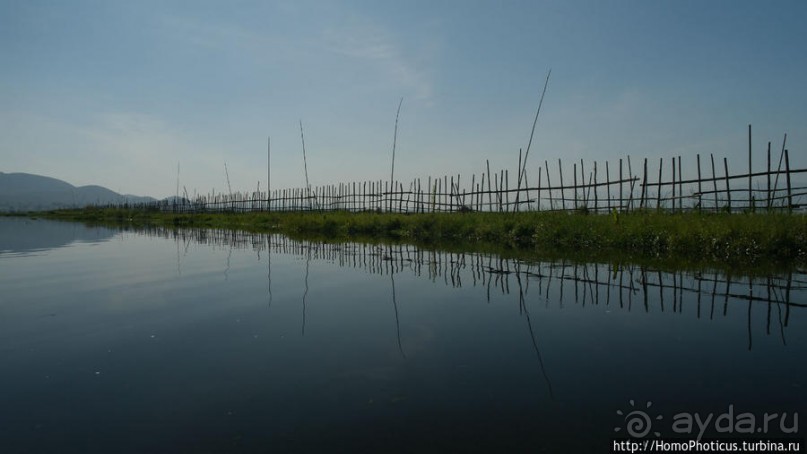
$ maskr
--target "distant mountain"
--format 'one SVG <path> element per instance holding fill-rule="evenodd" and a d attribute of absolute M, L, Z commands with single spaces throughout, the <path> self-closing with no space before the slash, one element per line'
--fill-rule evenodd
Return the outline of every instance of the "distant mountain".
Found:
<path fill-rule="evenodd" d="M 155 201 L 155 198 L 130 195 L 122 195 L 102 186 L 92 185 L 77 187 L 56 178 L 24 173 L 6 173 L 0 172 L 0 212 L 27 211 L 39 211 L 62 208 L 96 205 L 130 203 L 146 203 Z"/>

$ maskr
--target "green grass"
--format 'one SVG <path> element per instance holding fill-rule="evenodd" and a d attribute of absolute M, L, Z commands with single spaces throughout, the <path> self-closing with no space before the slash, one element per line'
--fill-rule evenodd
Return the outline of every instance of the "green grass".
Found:
<path fill-rule="evenodd" d="M 763 265 L 801 266 L 807 263 L 807 216 L 800 214 L 760 214 L 690 213 L 676 214 L 649 212 L 601 215 L 556 212 L 407 214 L 364 212 L 291 213 L 233 213 L 177 215 L 167 213 L 114 209 L 82 209 L 37 213 L 41 217 L 93 223 L 236 229 L 259 232 L 277 232 L 293 236 L 332 240 L 361 240 L 407 242 L 436 247 L 472 250 L 525 251 L 543 256 L 576 257 L 587 260 L 601 258 L 637 261 L 662 260 L 745 268 Z"/>

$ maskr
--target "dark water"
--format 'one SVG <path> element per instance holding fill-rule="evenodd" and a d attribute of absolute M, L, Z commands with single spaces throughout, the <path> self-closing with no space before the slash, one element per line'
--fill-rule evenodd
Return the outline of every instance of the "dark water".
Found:
<path fill-rule="evenodd" d="M 749 429 L 736 421 L 748 413 L 757 419 L 751 436 L 805 437 L 793 417 L 807 411 L 807 275 L 802 271 L 754 279 L 703 272 L 666 273 L 630 265 L 513 262 L 486 255 L 436 253 L 405 246 L 299 244 L 284 237 L 205 231 L 120 231 L 44 221 L 0 218 L 0 452 L 129 452 L 610 452 L 613 437 L 697 437 L 672 426 L 685 415 L 730 415 L 734 437 Z M 630 425 L 638 410 L 651 423 L 644 428 Z M 727 436 L 712 423 L 703 436 Z M 779 415 L 762 431 L 765 413 Z"/>

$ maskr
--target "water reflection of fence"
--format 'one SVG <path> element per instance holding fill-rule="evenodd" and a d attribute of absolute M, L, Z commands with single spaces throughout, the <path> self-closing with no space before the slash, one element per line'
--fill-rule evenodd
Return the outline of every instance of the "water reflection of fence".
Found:
<path fill-rule="evenodd" d="M 605 306 L 622 310 L 667 313 L 694 313 L 697 318 L 712 319 L 727 315 L 743 302 L 747 303 L 750 341 L 751 305 L 767 305 L 766 334 L 778 331 L 785 342 L 784 330 L 789 325 L 792 310 L 807 308 L 807 303 L 796 302 L 792 295 L 807 292 L 807 275 L 802 271 L 762 277 L 734 276 L 705 271 L 697 272 L 681 271 L 669 272 L 645 266 L 578 263 L 568 261 L 546 262 L 531 262 L 505 259 L 491 254 L 442 252 L 425 250 L 409 245 L 380 245 L 353 243 L 316 243 L 295 241 L 281 235 L 219 230 L 192 229 L 180 230 L 153 228 L 147 234 L 174 239 L 181 243 L 193 242 L 253 250 L 259 253 L 277 253 L 305 257 L 311 260 L 328 262 L 378 275 L 393 275 L 406 272 L 454 287 L 485 286 L 489 302 L 492 292 L 517 295 L 529 301 L 533 296 L 547 305 L 555 302 L 561 307 L 571 302 L 584 306 Z"/>
<path fill-rule="evenodd" d="M 580 210 L 593 212 L 628 211 L 638 209 L 677 211 L 692 210 L 719 211 L 804 209 L 807 187 L 797 186 L 792 177 L 807 173 L 807 169 L 791 168 L 790 157 L 784 141 L 777 161 L 768 142 L 766 168 L 755 171 L 751 165 L 750 132 L 749 126 L 749 159 L 747 169 L 730 171 L 728 158 L 716 161 L 714 155 L 702 160 L 699 154 L 684 167 L 682 157 L 660 158 L 657 165 L 646 158 L 641 162 L 632 163 L 630 156 L 615 163 L 603 162 L 564 162 L 559 158 L 556 165 L 545 160 L 531 175 L 519 156 L 518 170 L 524 168 L 522 173 L 505 170 L 491 172 L 489 161 L 481 174 L 418 178 L 408 182 L 376 180 L 266 191 L 210 194 L 190 198 L 186 195 L 171 202 L 165 201 L 154 204 L 150 208 L 180 213 L 267 211 L 387 211 L 412 213 L 466 211 L 557 211 Z"/>

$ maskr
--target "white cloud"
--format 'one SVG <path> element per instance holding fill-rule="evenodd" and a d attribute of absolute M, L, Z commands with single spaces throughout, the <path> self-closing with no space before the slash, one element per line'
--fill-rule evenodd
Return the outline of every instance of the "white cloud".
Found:
<path fill-rule="evenodd" d="M 322 35 L 326 48 L 330 51 L 353 59 L 365 61 L 375 65 L 393 82 L 414 91 L 415 98 L 428 103 L 432 102 L 433 92 L 433 86 L 426 70 L 404 54 L 400 46 L 396 44 L 392 36 L 382 27 L 368 19 L 354 16 L 344 26 L 326 29 Z"/>

